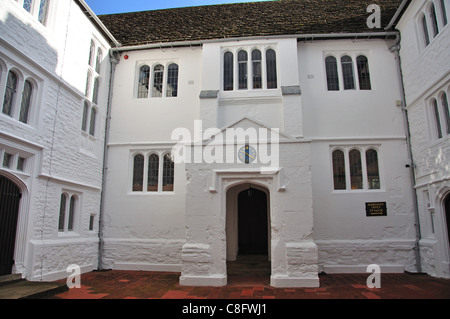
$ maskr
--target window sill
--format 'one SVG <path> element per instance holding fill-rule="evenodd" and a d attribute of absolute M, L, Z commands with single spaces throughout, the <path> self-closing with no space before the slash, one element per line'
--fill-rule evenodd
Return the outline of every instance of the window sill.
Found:
<path fill-rule="evenodd" d="M 431 148 L 440 147 L 442 143 L 447 145 L 450 141 L 450 134 L 447 134 L 447 135 L 439 139 L 432 140 L 429 146 L 429 148 Z"/>
<path fill-rule="evenodd" d="M 176 194 L 175 191 L 155 192 L 151 192 L 135 191 L 131 191 L 127 193 L 127 195 L 134 196 L 151 196 L 166 195 L 173 196 Z"/>
<path fill-rule="evenodd" d="M 332 190 L 332 194 L 357 194 L 380 193 L 384 193 L 387 191 L 384 189 L 360 189 L 356 190 Z"/>

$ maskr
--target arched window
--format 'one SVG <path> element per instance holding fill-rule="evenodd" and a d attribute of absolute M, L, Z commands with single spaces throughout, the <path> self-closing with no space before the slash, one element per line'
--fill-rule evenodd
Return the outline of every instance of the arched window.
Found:
<path fill-rule="evenodd" d="M 436 127 L 436 130 L 437 136 L 439 139 L 443 137 L 442 133 L 442 129 L 440 119 L 439 109 L 438 105 L 437 100 L 433 98 L 431 102 L 432 107 L 433 109 Z"/>
<path fill-rule="evenodd" d="M 441 12 L 442 13 L 443 25 L 446 26 L 448 22 L 447 13 L 446 14 L 445 0 L 440 0 Z"/>
<path fill-rule="evenodd" d="M 96 135 L 95 134 L 96 127 L 97 109 L 94 107 L 91 108 L 90 121 L 90 125 L 89 134 L 92 136 Z"/>
<path fill-rule="evenodd" d="M 358 71 L 359 85 L 361 90 L 371 90 L 371 85 L 369 68 L 368 61 L 367 57 L 361 55 L 357 57 L 357 67 Z"/>
<path fill-rule="evenodd" d="M 98 76 L 94 78 L 93 92 L 92 99 L 93 103 L 97 104 L 98 103 L 99 85 L 99 78 Z"/>
<path fill-rule="evenodd" d="M 92 73 L 90 69 L 89 71 L 88 69 L 86 82 L 85 95 L 88 99 L 89 97 L 91 84 L 92 78 Z"/>
<path fill-rule="evenodd" d="M 248 82 L 248 55 L 246 51 L 242 50 L 238 52 L 238 75 L 239 75 L 238 79 L 239 85 L 239 89 L 247 89 L 248 87 L 247 80 Z"/>
<path fill-rule="evenodd" d="M 277 71 L 276 58 L 276 54 L 274 50 L 269 48 L 266 52 L 266 60 L 267 80 L 267 88 L 270 89 L 275 89 L 278 87 L 277 84 Z"/>
<path fill-rule="evenodd" d="M 102 60 L 103 58 L 103 54 L 101 48 L 98 48 L 96 60 L 96 65 L 95 69 L 98 74 L 100 73 Z"/>
<path fill-rule="evenodd" d="M 257 49 L 256 49 L 252 51 L 252 71 L 253 85 L 253 89 L 261 89 L 262 87 L 262 58 L 261 51 Z"/>
<path fill-rule="evenodd" d="M 177 97 L 178 95 L 178 79 L 179 67 L 177 64 L 173 63 L 168 66 L 168 72 L 167 85 L 166 96 L 169 97 Z"/>
<path fill-rule="evenodd" d="M 87 125 L 89 108 L 90 108 L 89 102 L 85 101 L 84 104 L 83 108 L 82 125 L 82 131 L 87 132 Z"/>
<path fill-rule="evenodd" d="M 165 156 L 164 154 L 163 171 L 163 191 L 173 191 L 174 189 L 174 162 L 171 154 L 166 154 Z"/>
<path fill-rule="evenodd" d="M 335 150 L 332 155 L 333 165 L 333 169 L 334 189 L 337 190 L 345 190 L 346 188 L 346 182 L 345 161 L 344 152 L 340 150 Z"/>
<path fill-rule="evenodd" d="M 24 0 L 23 3 L 23 7 L 26 11 L 31 12 L 33 0 Z"/>
<path fill-rule="evenodd" d="M 95 65 L 94 64 L 95 46 L 95 44 L 93 40 L 91 40 L 90 46 L 89 57 L 88 64 L 91 66 Z"/>
<path fill-rule="evenodd" d="M 428 30 L 427 21 L 425 15 L 423 15 L 421 19 L 422 29 L 423 34 L 424 36 L 425 46 L 428 46 L 430 43 L 430 39 Z"/>
<path fill-rule="evenodd" d="M 369 189 L 380 189 L 380 180 L 379 173 L 378 156 L 377 151 L 373 149 L 370 149 L 366 151 L 366 164 L 367 168 L 368 186 Z"/>
<path fill-rule="evenodd" d="M 438 24 L 437 19 L 436 12 L 435 8 L 434 3 L 431 3 L 431 5 L 429 11 L 429 15 L 431 20 L 433 35 L 433 37 L 436 37 L 439 32 Z"/>
<path fill-rule="evenodd" d="M 9 71 L 7 81 L 5 93 L 4 97 L 3 106 L 2 112 L 7 115 L 11 116 L 14 101 L 17 90 L 18 77 L 17 76 L 13 71 Z"/>
<path fill-rule="evenodd" d="M 22 97 L 21 108 L 19 116 L 19 121 L 20 121 L 26 124 L 28 121 L 30 107 L 32 94 L 33 90 L 33 86 L 29 80 L 26 80 L 24 84 L 23 92 L 22 93 Z"/>
<path fill-rule="evenodd" d="M 75 195 L 72 195 L 70 199 L 69 207 L 68 226 L 68 231 L 72 231 L 74 230 L 74 226 L 75 212 L 77 199 Z"/>
<path fill-rule="evenodd" d="M 140 68 L 139 76 L 138 93 L 138 98 L 147 98 L 149 93 L 150 72 L 150 67 L 146 65 L 145 65 Z"/>
<path fill-rule="evenodd" d="M 155 154 L 153 154 L 149 156 L 148 167 L 148 175 L 147 190 L 153 192 L 157 192 L 158 190 L 159 169 L 159 156 Z"/>
<path fill-rule="evenodd" d="M 447 132 L 447 134 L 450 134 L 450 112 L 449 108 L 448 97 L 446 93 L 444 91 L 441 96 L 441 101 L 444 112 Z"/>
<path fill-rule="evenodd" d="M 60 232 L 64 232 L 65 226 L 65 217 L 66 207 L 67 197 L 65 193 L 63 193 L 62 195 L 61 193 L 60 205 L 59 220 L 58 227 L 58 231 Z"/>
<path fill-rule="evenodd" d="M 353 62 L 351 57 L 349 56 L 343 56 L 341 59 L 342 68 L 344 85 L 344 89 L 346 90 L 350 90 L 355 89 L 354 79 Z"/>
<path fill-rule="evenodd" d="M 329 91 L 339 91 L 339 83 L 337 67 L 337 61 L 335 57 L 331 56 L 330 56 L 325 59 L 326 72 L 327 80 L 327 86 Z"/>
<path fill-rule="evenodd" d="M 134 156 L 133 164 L 133 183 L 132 190 L 135 191 L 143 191 L 143 185 L 144 165 L 144 156 L 140 154 Z"/>
<path fill-rule="evenodd" d="M 153 82 L 152 93 L 152 97 L 162 97 L 163 87 L 164 68 L 165 67 L 160 64 L 159 64 L 154 67 L 153 72 Z"/>
<path fill-rule="evenodd" d="M 49 7 L 49 0 L 41 0 L 40 3 L 38 15 L 38 20 L 41 24 L 46 25 L 48 15 Z"/>
<path fill-rule="evenodd" d="M 361 156 L 360 151 L 359 151 L 355 149 L 349 152 L 350 170 L 351 189 L 361 189 L 363 188 L 362 169 Z"/>
<path fill-rule="evenodd" d="M 234 75 L 233 77 L 234 68 L 233 53 L 227 51 L 224 55 L 224 91 L 229 91 L 233 90 L 234 86 Z"/>

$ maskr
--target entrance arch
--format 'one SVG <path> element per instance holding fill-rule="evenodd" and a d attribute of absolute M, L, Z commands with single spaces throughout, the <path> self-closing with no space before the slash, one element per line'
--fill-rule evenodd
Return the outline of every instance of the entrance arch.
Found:
<path fill-rule="evenodd" d="M 11 274 L 14 263 L 14 257 L 19 210 L 20 202 L 22 195 L 20 188 L 13 182 L 9 179 L 1 175 L 0 176 L 0 245 L 1 249 L 0 258 L 0 276 Z"/>
<path fill-rule="evenodd" d="M 228 189 L 226 193 L 226 224 L 227 258 L 228 261 L 235 261 L 238 255 L 266 255 L 268 260 L 270 260 L 271 253 L 270 200 L 270 192 L 266 187 L 252 183 L 244 182 Z"/>
<path fill-rule="evenodd" d="M 238 255 L 268 255 L 268 222 L 267 213 L 268 209 L 267 204 L 267 197 L 266 192 L 251 187 L 247 190 L 241 191 L 238 195 Z"/>

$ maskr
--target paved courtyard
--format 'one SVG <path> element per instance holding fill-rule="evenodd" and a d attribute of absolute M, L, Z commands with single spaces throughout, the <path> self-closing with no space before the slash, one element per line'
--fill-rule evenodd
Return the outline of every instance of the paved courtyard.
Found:
<path fill-rule="evenodd" d="M 366 282 L 369 274 L 338 275 L 334 274 L 320 275 L 320 288 L 278 288 L 270 287 L 268 276 L 229 276 L 228 285 L 224 287 L 185 287 L 179 285 L 179 273 L 146 272 L 140 271 L 97 271 L 81 275 L 81 288 L 74 288 L 52 297 L 56 299 L 192 299 L 450 299 L 450 280 L 434 278 L 423 274 L 381 274 L 381 288 L 368 288 Z"/>

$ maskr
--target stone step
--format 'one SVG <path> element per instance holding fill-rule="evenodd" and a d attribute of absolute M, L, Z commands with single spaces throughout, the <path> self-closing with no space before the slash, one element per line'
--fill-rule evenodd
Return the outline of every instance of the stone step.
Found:
<path fill-rule="evenodd" d="M 6 285 L 14 283 L 22 280 L 22 275 L 20 274 L 12 274 L 8 275 L 0 276 L 0 287 Z"/>
<path fill-rule="evenodd" d="M 233 276 L 270 276 L 271 272 L 271 262 L 269 261 L 267 256 L 261 255 L 243 255 L 238 257 L 236 261 L 227 261 L 227 274 Z"/>
<path fill-rule="evenodd" d="M 64 283 L 58 282 L 32 282 L 21 278 L 21 275 L 9 275 L 7 276 L 0 276 L 0 299 L 41 299 L 48 298 L 60 293 L 68 290 L 68 286 Z"/>

